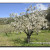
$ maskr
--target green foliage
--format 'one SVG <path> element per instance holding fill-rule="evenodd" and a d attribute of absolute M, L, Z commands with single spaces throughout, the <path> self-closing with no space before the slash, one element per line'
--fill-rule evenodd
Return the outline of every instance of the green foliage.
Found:
<path fill-rule="evenodd" d="M 50 7 L 49 5 L 47 12 L 48 13 L 46 17 L 46 18 L 50 23 Z"/>
<path fill-rule="evenodd" d="M 10 18 L 0 18 L 0 25 L 10 24 L 11 22 L 15 22 L 14 21 L 13 17 L 8 17 Z"/>

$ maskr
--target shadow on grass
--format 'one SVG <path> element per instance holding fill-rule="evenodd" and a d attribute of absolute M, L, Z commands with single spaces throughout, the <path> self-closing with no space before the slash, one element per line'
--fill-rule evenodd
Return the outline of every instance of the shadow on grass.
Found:
<path fill-rule="evenodd" d="M 41 33 L 50 33 L 50 30 L 41 30 Z"/>
<path fill-rule="evenodd" d="M 26 39 L 26 38 L 23 40 L 19 38 L 14 39 L 10 40 L 13 41 L 15 46 L 17 46 L 17 43 L 19 45 L 20 43 L 20 46 L 27 46 L 27 43 L 25 39 Z"/>
<path fill-rule="evenodd" d="M 19 39 L 21 38 L 15 38 L 17 39 L 12 39 L 12 41 L 13 41 L 15 46 L 17 46 L 17 43 L 19 45 L 20 43 L 20 46 L 35 46 L 33 44 L 29 43 L 28 44 L 26 40 L 28 39 L 26 38 L 23 40 Z M 37 38 L 36 41 L 38 41 Z M 30 42 L 32 42 L 31 39 Z M 35 40 L 35 39 L 34 38 L 34 40 Z"/>

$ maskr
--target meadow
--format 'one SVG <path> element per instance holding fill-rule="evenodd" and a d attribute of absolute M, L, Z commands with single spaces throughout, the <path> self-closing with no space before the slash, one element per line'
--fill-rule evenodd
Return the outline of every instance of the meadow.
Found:
<path fill-rule="evenodd" d="M 26 43 L 25 39 L 27 38 L 26 34 L 24 32 L 20 33 L 21 32 L 17 33 L 15 31 L 13 32 L 7 34 L 7 35 L 3 32 L 1 33 L 0 31 L 0 46 L 50 46 L 50 44 L 38 44 L 28 43 L 30 44 Z M 40 31 L 38 35 L 35 33 L 34 33 L 31 35 L 30 42 L 50 42 L 50 30 L 41 30 L 41 33 Z M 0 25 L 0 30 L 1 32 L 4 26 L 5 28 L 9 26 L 7 25 Z"/>

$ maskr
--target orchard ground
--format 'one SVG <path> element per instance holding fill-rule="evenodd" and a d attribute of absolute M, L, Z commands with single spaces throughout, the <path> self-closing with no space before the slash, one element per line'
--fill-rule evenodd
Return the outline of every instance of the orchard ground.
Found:
<path fill-rule="evenodd" d="M 27 41 L 25 41 L 27 37 L 25 33 L 24 32 L 20 33 L 12 32 L 10 34 L 9 32 L 7 36 L 5 33 L 0 33 L 0 46 L 50 46 L 50 44 L 35 44 L 31 43 L 33 44 L 29 43 L 29 44 L 25 42 Z M 35 33 L 32 34 L 30 40 L 30 42 L 50 42 L 50 30 L 41 30 L 41 31 L 38 35 Z M 5 26 L 5 28 L 9 26 L 7 25 L 0 25 L 0 29 L 4 27 L 2 26 Z"/>

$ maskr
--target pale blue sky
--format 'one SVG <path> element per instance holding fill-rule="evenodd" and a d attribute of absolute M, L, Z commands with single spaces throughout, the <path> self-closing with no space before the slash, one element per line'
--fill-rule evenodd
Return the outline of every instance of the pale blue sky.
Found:
<path fill-rule="evenodd" d="M 43 10 L 46 10 L 48 6 L 49 3 L 4 3 L 0 3 L 0 18 L 7 17 L 9 17 L 9 14 L 12 13 L 16 13 L 20 14 L 20 12 L 25 12 L 25 8 L 26 8 L 30 7 L 28 6 L 32 4 L 32 6 L 37 6 L 37 8 L 40 8 Z M 39 6 L 40 6 L 41 7 L 39 7 Z"/>

